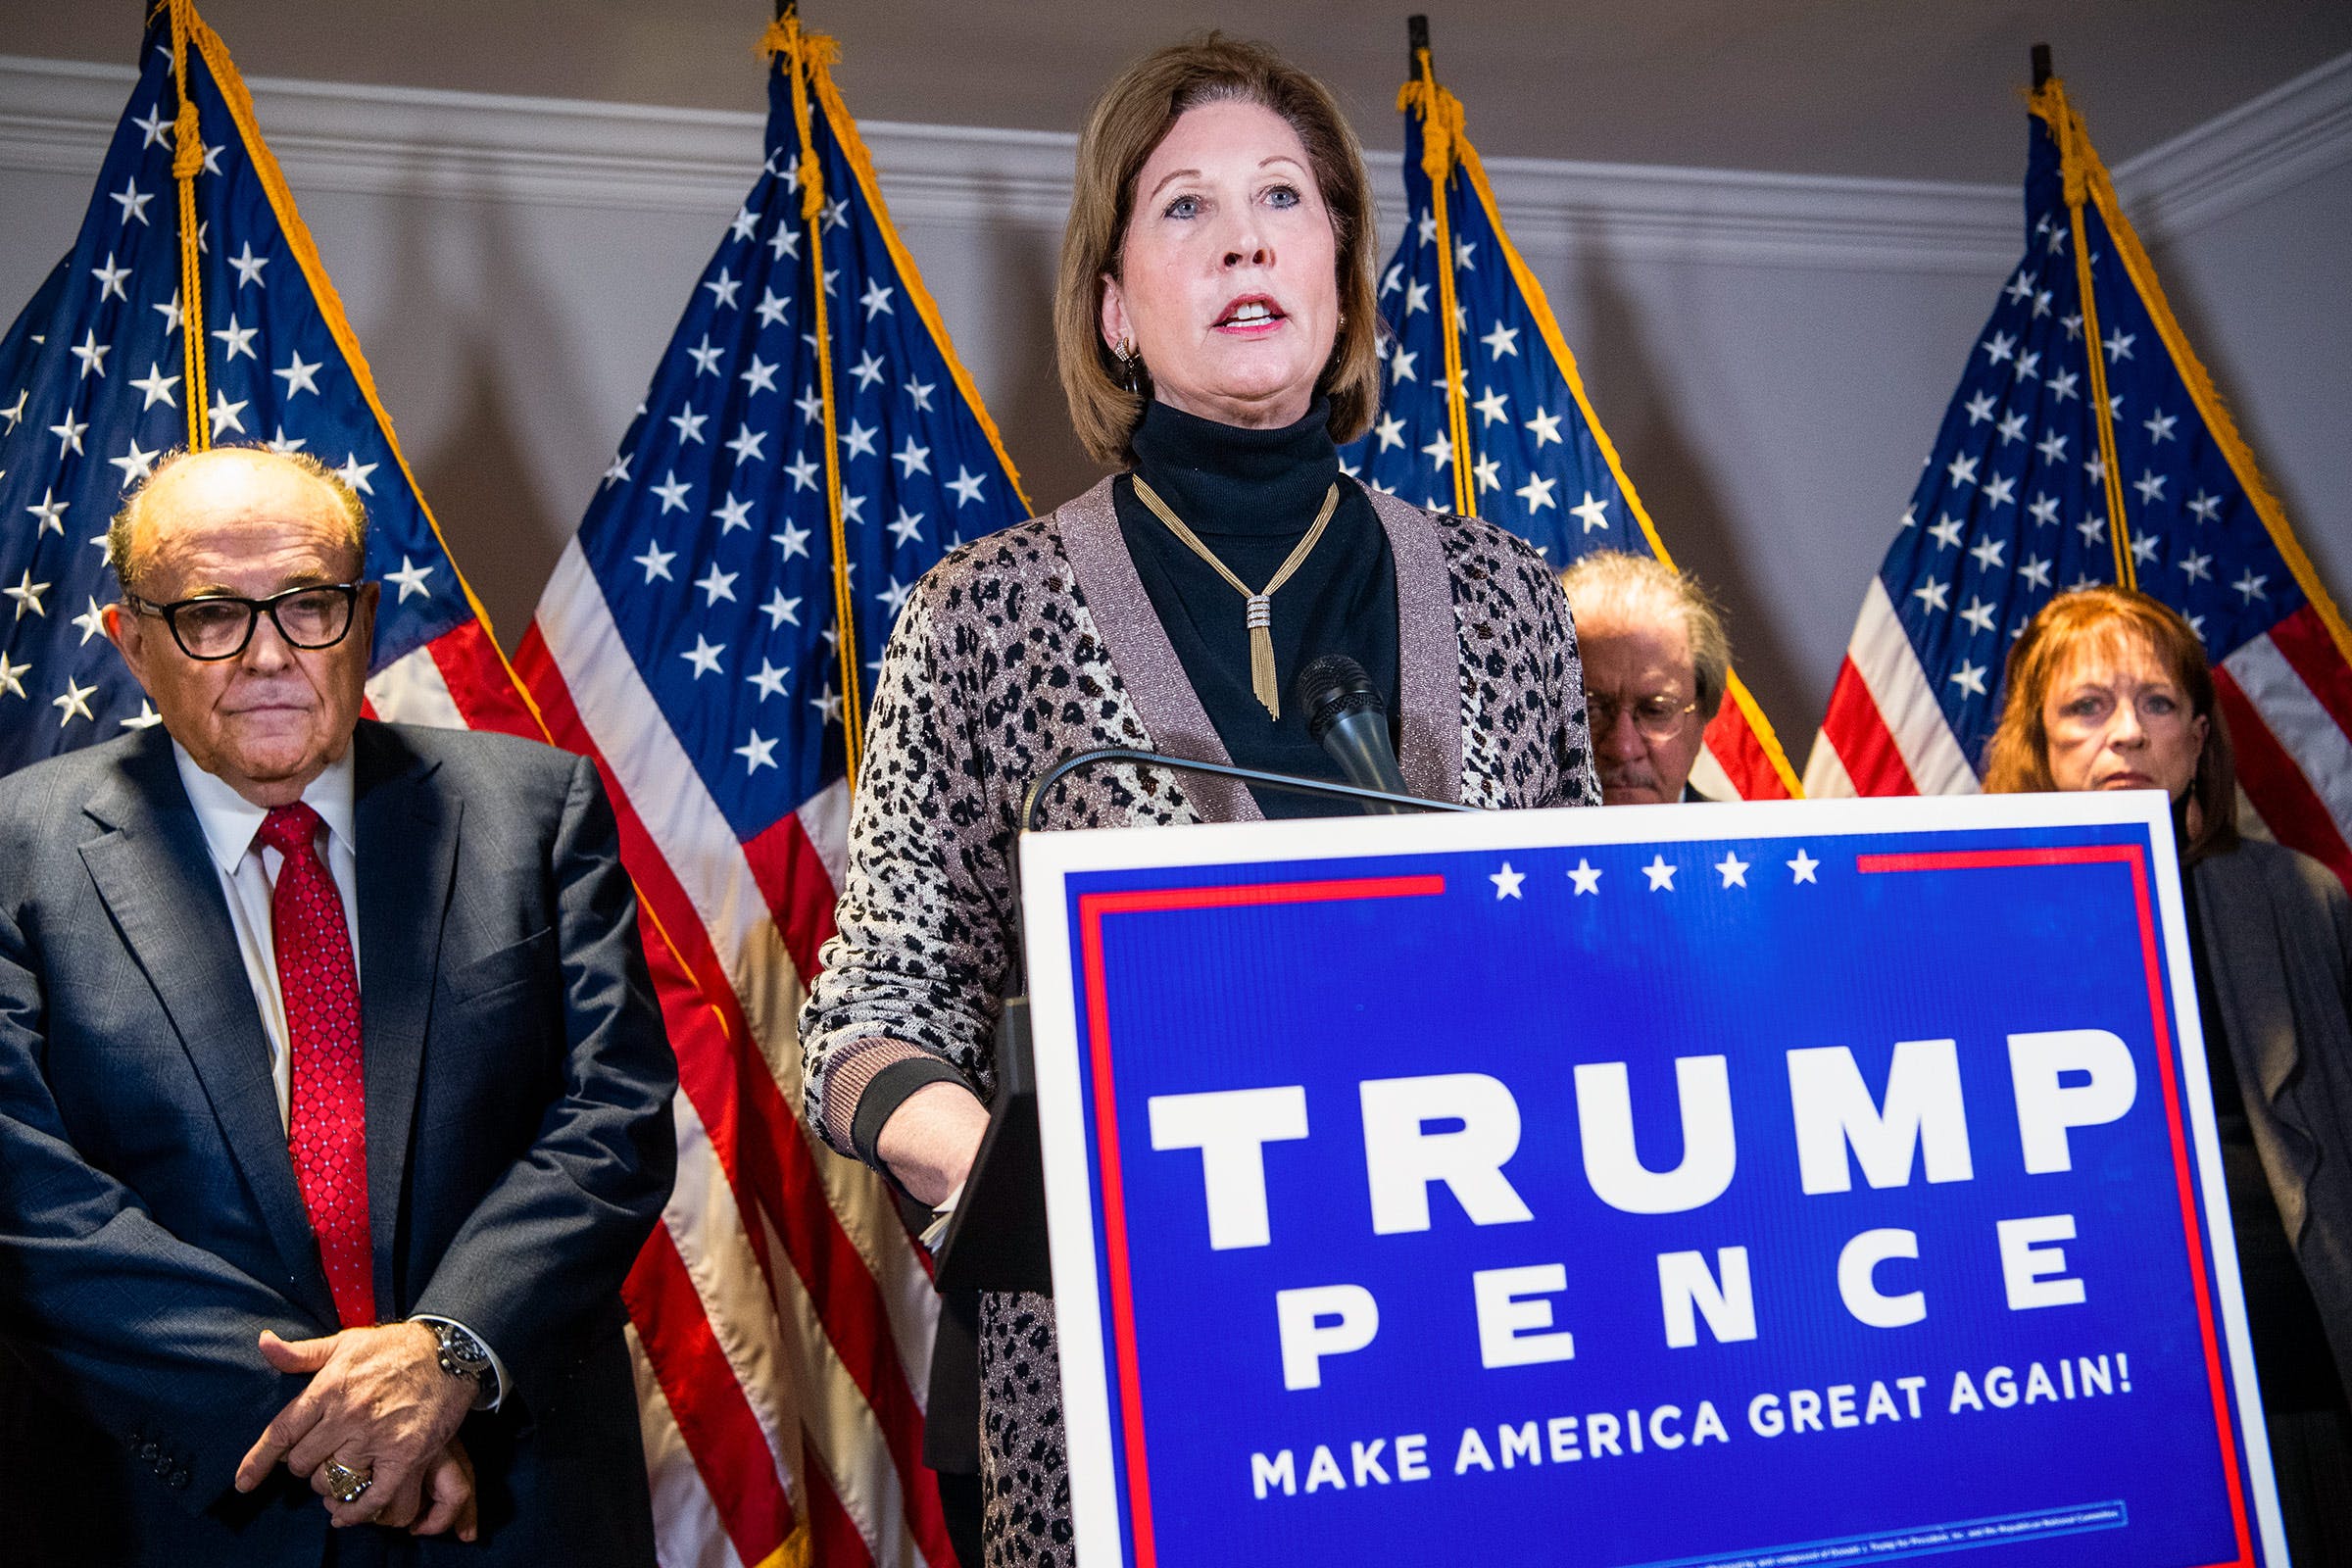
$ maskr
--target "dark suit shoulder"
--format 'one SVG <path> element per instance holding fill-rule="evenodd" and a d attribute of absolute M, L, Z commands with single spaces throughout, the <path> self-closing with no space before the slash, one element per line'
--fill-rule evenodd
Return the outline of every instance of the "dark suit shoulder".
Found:
<path fill-rule="evenodd" d="M 173 768 L 169 738 L 159 726 L 44 760 L 9 774 L 0 784 L 0 858 L 17 850 L 70 849 L 85 835 L 84 808 L 95 808 L 116 789 L 130 784 L 134 776 L 155 777 Z"/>
<path fill-rule="evenodd" d="M 363 796 L 378 785 L 408 778 L 421 778 L 431 793 L 458 796 L 468 802 L 515 807 L 528 815 L 561 810 L 582 759 L 544 743 L 497 733 L 364 720 L 354 740 L 360 759 L 359 777 Z"/>
<path fill-rule="evenodd" d="M 96 788 L 122 774 L 134 760 L 149 754 L 170 755 L 170 742 L 159 727 L 51 757 L 9 773 L 0 789 L 0 819 L 11 819 L 29 813 L 38 815 L 64 803 L 76 805 Z"/>
<path fill-rule="evenodd" d="M 575 755 L 539 741 L 495 732 L 362 720 L 361 735 L 371 735 L 386 746 L 465 775 L 484 775 L 511 781 L 546 782 L 561 791 L 581 760 Z"/>

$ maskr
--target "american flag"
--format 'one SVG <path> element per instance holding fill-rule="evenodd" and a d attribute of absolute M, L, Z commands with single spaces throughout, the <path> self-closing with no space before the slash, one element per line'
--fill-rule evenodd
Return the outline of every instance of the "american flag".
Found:
<path fill-rule="evenodd" d="M 880 1178 L 828 1151 L 801 1127 L 796 1013 L 830 923 L 847 842 L 849 747 L 887 636 L 908 591 L 949 547 L 1026 515 L 1015 474 L 884 211 L 870 163 L 828 75 L 834 46 L 786 18 L 763 40 L 773 57 L 765 165 L 697 283 L 641 407 L 544 595 L 516 662 L 558 740 L 601 760 L 650 927 L 681 1076 L 677 1194 L 627 1286 L 662 1558 L 671 1567 L 809 1559 L 821 1565 L 954 1563 L 934 1484 L 919 1455 L 936 1297 Z"/>
<path fill-rule="evenodd" d="M 1379 283 L 1380 306 L 1389 328 L 1383 405 L 1372 433 L 1342 452 L 1343 465 L 1375 488 L 1435 509 L 1477 514 L 1521 534 L 1559 568 L 1593 550 L 1612 549 L 1670 558 L 1597 416 L 1540 282 L 1509 240 L 1478 154 L 1465 135 L 1462 106 L 1429 72 L 1427 50 L 1418 50 L 1419 71 L 1398 95 L 1404 116 L 1407 228 Z M 1710 722 L 1692 782 L 1710 796 L 1768 800 L 1797 794 L 1797 781 L 1760 709 L 1734 673 L 1722 707 Z M 1444 330 L 1449 305 L 1454 331 Z"/>
<path fill-rule="evenodd" d="M 1804 779 L 1815 796 L 1973 792 L 2003 700 L 2006 651 L 2032 615 L 2057 592 L 2092 584 L 2133 584 L 2183 613 L 2211 655 L 2241 783 L 2241 824 L 2306 851 L 2352 882 L 2352 640 L 2170 310 L 2082 126 L 2054 78 L 2033 98 L 2025 209 L 2026 248 L 1976 345 L 1890 550 L 1869 589 Z"/>
<path fill-rule="evenodd" d="M 0 342 L 0 773 L 158 721 L 100 627 L 99 610 L 119 593 L 102 546 L 111 514 L 166 452 L 192 445 L 248 443 L 308 452 L 337 470 L 366 500 L 373 522 L 367 570 L 385 584 L 368 686 L 370 710 L 384 717 L 538 735 L 402 457 L 355 338 L 220 38 L 189 10 L 158 7 L 144 36 L 138 79 L 108 149 L 76 240 Z M 185 150 L 193 189 L 184 217 L 178 178 L 181 61 L 197 132 Z M 193 236 L 196 291 L 185 290 L 183 238 Z"/>

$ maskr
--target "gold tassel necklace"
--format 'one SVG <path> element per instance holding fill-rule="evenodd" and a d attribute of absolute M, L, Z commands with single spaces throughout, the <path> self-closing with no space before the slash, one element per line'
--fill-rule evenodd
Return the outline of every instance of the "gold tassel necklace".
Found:
<path fill-rule="evenodd" d="M 1336 480 L 1328 490 L 1313 523 L 1262 590 L 1253 592 L 1219 559 L 1138 473 L 1130 476 L 1136 495 L 1189 548 L 1244 597 L 1250 651 L 1252 692 L 1273 719 L 1280 719 L 1280 699 L 1270 633 L 1270 600 L 1303 563 L 1324 534 L 1341 493 Z"/>

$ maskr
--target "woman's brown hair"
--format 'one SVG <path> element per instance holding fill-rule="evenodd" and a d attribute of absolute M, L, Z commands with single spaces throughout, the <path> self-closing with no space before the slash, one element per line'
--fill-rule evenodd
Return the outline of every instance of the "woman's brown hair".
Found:
<path fill-rule="evenodd" d="M 1142 418 L 1149 393 L 1128 388 L 1125 373 L 1102 338 L 1101 316 L 1103 277 L 1118 277 L 1136 178 L 1151 155 L 1184 112 L 1208 103 L 1243 102 L 1262 106 L 1288 122 L 1302 143 L 1333 225 L 1341 320 L 1333 355 L 1315 389 L 1330 401 L 1329 427 L 1335 441 L 1354 441 L 1371 426 L 1380 385 L 1377 298 L 1373 283 L 1374 203 L 1359 145 L 1329 89 L 1264 47 L 1213 33 L 1150 54 L 1113 80 L 1097 101 L 1079 144 L 1072 205 L 1062 247 L 1054 311 L 1057 366 L 1078 438 L 1095 460 L 1114 466 L 1133 462 L 1129 439 Z"/>
<path fill-rule="evenodd" d="M 1984 788 L 1988 793 L 2040 792 L 2054 790 L 2043 711 L 2055 681 L 2085 644 L 2114 645 L 2132 639 L 2146 645 L 2187 697 L 2193 715 L 2207 720 L 2207 731 L 2187 796 L 2194 808 L 2182 856 L 2188 863 L 2237 847 L 2234 755 L 2203 645 L 2190 625 L 2173 609 L 2142 593 L 2103 585 L 2060 594 L 2035 614 L 2011 649 L 2007 660 L 2005 708 L 1987 749 Z"/>

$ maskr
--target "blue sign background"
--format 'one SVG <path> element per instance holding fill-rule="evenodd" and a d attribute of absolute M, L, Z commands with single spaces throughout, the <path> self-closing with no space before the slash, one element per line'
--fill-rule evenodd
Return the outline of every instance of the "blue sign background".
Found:
<path fill-rule="evenodd" d="M 2097 1528 L 1994 1535 L 2002 1564 L 2179 1568 L 2236 1562 L 2253 1513 L 2233 1393 L 2218 1412 L 2198 1286 L 2222 1334 L 2209 1259 L 2190 1255 L 2132 872 L 2123 862 L 1864 873 L 1856 856 L 2093 844 L 2153 846 L 2138 826 L 1685 841 L 1074 874 L 1066 878 L 1084 1105 L 1097 1107 L 1080 912 L 1089 894 L 1439 873 L 1441 896 L 1109 913 L 1101 924 L 1120 1167 L 1118 1213 L 1106 1212 L 1099 1122 L 1087 1129 L 1100 1258 L 1117 1222 L 1130 1259 L 1132 1301 L 1102 1272 L 1103 1336 L 1131 1310 L 1136 1382 L 1109 1352 L 1115 1466 L 1131 1561 L 1138 1536 L 1124 1421 L 1141 1403 L 1152 1554 L 1158 1563 L 1426 1561 L 1472 1546 L 1509 1560 L 1604 1565 L 1719 1561 L 1860 1537 L 1864 1558 L 1950 1548 L 1904 1537 L 1968 1521 L 2093 1508 Z M 1878 1098 L 1897 1041 L 1956 1039 L 1975 1179 L 1876 1190 L 1803 1195 L 1784 1054 L 1799 1047 L 1847 1046 Z M 1381 1237 L 1372 1230 L 1357 1093 L 1361 1079 L 1482 1072 L 1509 1085 L 1523 1123 L 1507 1174 L 1534 1220 L 1480 1228 L 1435 1184 L 1430 1231 Z M 1674 1058 L 1728 1056 L 1739 1164 L 1728 1192 L 1694 1212 L 1635 1216 L 1603 1204 L 1584 1175 L 1572 1072 L 1578 1062 L 1626 1061 L 1642 1163 L 1665 1171 L 1683 1157 Z M 1152 1096 L 1303 1084 L 1310 1137 L 1263 1147 L 1272 1245 L 1211 1250 L 1199 1152 L 1151 1149 Z M 2120 1121 L 2073 1130 L 2071 1172 L 2026 1175 L 2008 1068 L 2008 1034 L 2077 1028 L 2111 1030 L 2133 1052 L 2138 1095 Z M 1746 1247 L 1759 1334 L 1748 1342 L 1666 1347 L 1655 1255 Z M 1571 1361 L 1483 1368 L 1471 1280 L 1474 1270 L 1564 1262 L 1553 1326 L 1576 1335 Z M 1677 1405 L 1684 1436 L 1710 1400 L 1728 1441 L 1501 1467 L 1496 1427 Z M 1323 1359 L 1320 1388 L 1285 1390 L 1274 1303 L 1278 1290 L 1360 1284 L 1379 1301 L 1379 1334 L 1365 1349 Z M 2082 1304 L 2011 1311 L 2005 1298 L 1995 1222 L 2061 1212 L 2076 1217 L 2065 1272 L 2086 1284 Z M 1754 1396 L 1852 1385 L 1859 1414 L 1872 1382 L 1923 1377 L 1920 1413 L 1846 1429 L 1760 1436 L 1747 1421 Z M 2127 1356 L 2129 1392 L 1950 1412 L 1953 1378 L 2029 1365 Z M 1894 1330 L 1861 1325 L 1841 1305 L 1836 1268 L 1847 1239 L 1882 1225 L 1916 1231 L 1921 1256 L 1880 1265 L 1882 1290 L 1926 1292 L 1926 1320 Z M 1392 1478 L 1398 1435 L 1425 1435 L 1429 1479 L 1357 1487 L 1348 1445 L 1380 1439 Z M 1289 1448 L 1301 1490 L 1256 1495 L 1250 1458 Z M 1477 1428 L 1497 1469 L 1454 1473 L 1463 1429 Z M 1349 1485 L 1304 1490 L 1316 1446 L 1331 1449 Z M 1649 887 L 1654 857 L 1678 867 L 1671 890 Z M 1740 886 L 1714 868 L 1728 851 L 1746 865 Z M 1569 870 L 1599 868 L 1597 891 L 1579 895 Z M 1493 879 L 1504 862 L 1525 879 L 1508 898 Z M 1818 863 L 1805 881 L 1788 863 L 1802 851 Z"/>

